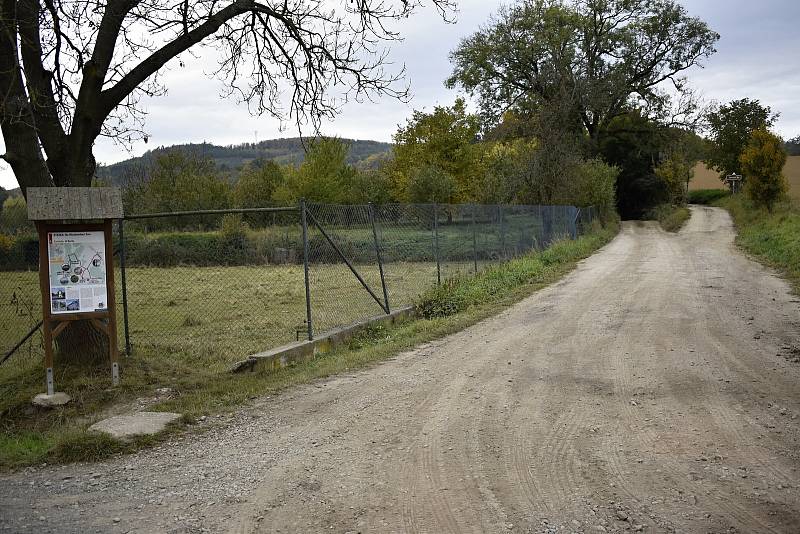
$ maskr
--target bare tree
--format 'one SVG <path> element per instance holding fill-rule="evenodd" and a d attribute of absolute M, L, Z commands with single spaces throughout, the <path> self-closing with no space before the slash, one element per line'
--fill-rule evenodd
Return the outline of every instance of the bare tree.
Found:
<path fill-rule="evenodd" d="M 455 11 L 455 0 L 245 0 L 224 1 L 152 0 L 67 1 L 53 0 L 0 0 L 0 125 L 7 150 L 0 157 L 9 163 L 24 193 L 29 186 L 89 186 L 96 166 L 92 151 L 96 138 L 105 135 L 127 143 L 144 136 L 141 98 L 164 93 L 159 76 L 168 62 L 208 47 L 219 59 L 216 75 L 226 82 L 229 92 L 247 104 L 252 112 L 317 125 L 321 119 L 332 116 L 347 98 L 371 98 L 380 94 L 403 98 L 407 92 L 397 84 L 403 73 L 387 70 L 386 43 L 400 38 L 393 24 L 428 3 L 446 19 Z"/>

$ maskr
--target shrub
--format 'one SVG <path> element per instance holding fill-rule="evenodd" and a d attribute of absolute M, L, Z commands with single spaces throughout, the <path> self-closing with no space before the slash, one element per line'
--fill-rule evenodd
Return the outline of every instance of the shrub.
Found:
<path fill-rule="evenodd" d="M 782 172 L 787 157 L 781 139 L 765 129 L 760 129 L 753 132 L 747 146 L 739 157 L 745 178 L 745 190 L 752 201 L 759 207 L 765 207 L 771 211 L 774 204 L 787 192 L 788 184 Z"/>

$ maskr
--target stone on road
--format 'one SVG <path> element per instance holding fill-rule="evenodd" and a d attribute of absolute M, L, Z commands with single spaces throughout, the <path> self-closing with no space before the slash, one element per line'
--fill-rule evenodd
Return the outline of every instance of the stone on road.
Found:
<path fill-rule="evenodd" d="M 34 468 L 0 477 L 0 526 L 15 532 L 491 532 L 797 532 L 800 521 L 800 428 L 800 366 L 793 361 L 800 331 L 797 300 L 784 282 L 739 253 L 733 245 L 734 230 L 726 212 L 711 208 L 693 208 L 693 217 L 678 235 L 667 234 L 651 223 L 626 223 L 618 237 L 562 280 L 492 318 L 446 338 L 418 347 L 382 364 L 258 400 L 200 434 L 175 438 L 157 448 L 98 464 Z"/>

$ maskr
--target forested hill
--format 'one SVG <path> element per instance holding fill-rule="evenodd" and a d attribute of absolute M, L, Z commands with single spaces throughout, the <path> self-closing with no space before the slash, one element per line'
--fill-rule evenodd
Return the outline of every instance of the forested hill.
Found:
<path fill-rule="evenodd" d="M 305 151 L 301 138 L 284 138 L 236 145 L 220 146 L 208 143 L 175 145 L 168 147 L 159 147 L 147 152 L 141 156 L 106 166 L 98 166 L 97 172 L 98 178 L 116 185 L 123 183 L 129 177 L 140 177 L 147 174 L 150 167 L 158 156 L 168 152 L 178 150 L 213 160 L 221 175 L 228 175 L 235 180 L 240 169 L 247 163 L 257 158 L 272 159 L 281 164 L 291 163 L 298 164 L 303 162 Z M 378 165 L 391 149 L 391 144 L 376 141 L 341 139 L 350 146 L 348 159 L 349 164 L 361 167 L 373 167 Z"/>

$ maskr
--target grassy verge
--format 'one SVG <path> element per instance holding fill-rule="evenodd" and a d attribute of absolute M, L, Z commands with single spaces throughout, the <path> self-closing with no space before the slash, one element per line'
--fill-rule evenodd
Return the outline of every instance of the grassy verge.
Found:
<path fill-rule="evenodd" d="M 144 349 L 124 363 L 125 372 L 121 386 L 111 389 L 106 364 L 80 366 L 66 362 L 58 369 L 57 384 L 74 398 L 65 408 L 38 412 L 30 406 L 30 398 L 42 389 L 41 369 L 37 366 L 15 375 L 14 380 L 0 383 L 0 470 L 46 462 L 94 461 L 115 454 L 129 452 L 167 438 L 170 433 L 124 444 L 103 436 L 93 436 L 85 430 L 104 409 L 138 399 L 156 396 L 156 388 L 169 388 L 169 395 L 155 399 L 149 410 L 178 412 L 185 414 L 182 423 L 174 426 L 171 432 L 181 432 L 200 416 L 226 412 L 256 397 L 355 368 L 367 366 L 424 342 L 453 333 L 492 315 L 568 273 L 578 261 L 590 255 L 616 235 L 616 226 L 594 231 L 574 241 L 561 241 L 545 251 L 533 254 L 484 270 L 474 277 L 457 279 L 422 296 L 419 305 L 423 317 L 388 328 L 375 328 L 355 339 L 351 345 L 309 362 L 275 372 L 263 371 L 241 375 L 232 375 L 203 364 L 203 349 L 196 354 L 170 354 Z"/>
<path fill-rule="evenodd" d="M 668 204 L 663 204 L 651 210 L 650 217 L 658 221 L 663 229 L 668 232 L 678 232 L 688 220 L 691 215 L 690 210 L 685 206 L 675 206 Z"/>
<path fill-rule="evenodd" d="M 709 205 L 730 195 L 729 189 L 703 189 L 701 190 L 694 190 L 689 192 L 688 199 L 688 204 L 694 204 Z"/>
<path fill-rule="evenodd" d="M 800 208 L 795 204 L 788 202 L 777 205 L 772 213 L 756 208 L 742 195 L 725 197 L 714 204 L 728 210 L 737 226 L 738 233 L 736 239 L 737 244 L 748 253 L 763 263 L 778 270 L 786 276 L 796 292 L 800 292 Z"/>

